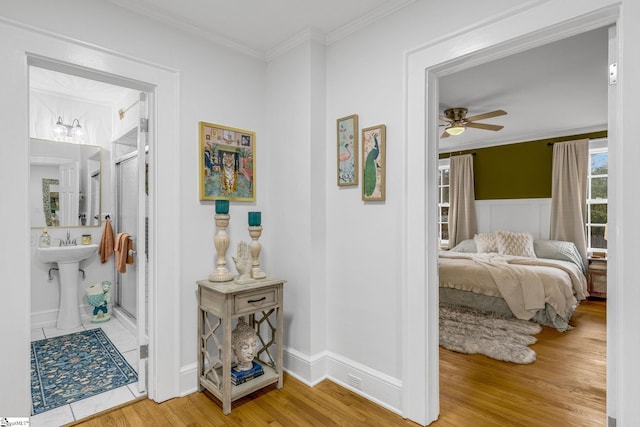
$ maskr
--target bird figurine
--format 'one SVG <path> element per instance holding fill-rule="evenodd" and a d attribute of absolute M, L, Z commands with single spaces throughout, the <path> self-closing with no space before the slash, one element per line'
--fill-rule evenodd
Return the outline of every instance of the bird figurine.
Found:
<path fill-rule="evenodd" d="M 374 146 L 372 150 L 368 153 L 365 163 L 363 173 L 363 189 L 365 196 L 371 196 L 376 189 L 377 179 L 377 163 L 376 161 L 379 155 L 380 149 L 379 151 L 378 134 L 374 132 L 373 136 L 374 142 Z"/>

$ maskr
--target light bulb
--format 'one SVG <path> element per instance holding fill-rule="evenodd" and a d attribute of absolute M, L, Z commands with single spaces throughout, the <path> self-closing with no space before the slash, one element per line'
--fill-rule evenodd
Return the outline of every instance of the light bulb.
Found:
<path fill-rule="evenodd" d="M 60 116 L 54 127 L 54 134 L 57 138 L 61 138 L 67 136 L 67 128 L 62 122 L 62 120 Z"/>
<path fill-rule="evenodd" d="M 454 136 L 459 135 L 465 131 L 465 127 L 456 125 L 457 126 L 452 126 L 445 129 L 445 132 L 450 135 Z"/>

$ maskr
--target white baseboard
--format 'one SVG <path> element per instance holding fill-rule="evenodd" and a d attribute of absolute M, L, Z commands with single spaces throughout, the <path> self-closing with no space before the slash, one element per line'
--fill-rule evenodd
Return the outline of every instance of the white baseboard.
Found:
<path fill-rule="evenodd" d="M 180 372 L 179 384 L 180 398 L 198 391 L 197 378 L 197 364 L 196 362 L 181 367 Z"/>
<path fill-rule="evenodd" d="M 330 353 L 327 357 L 327 377 L 332 381 L 397 414 L 402 415 L 401 407 L 402 399 L 401 401 L 403 386 L 402 381 L 336 354 Z M 353 378 L 355 382 L 361 384 L 359 388 L 353 385 Z"/>
<path fill-rule="evenodd" d="M 39 328 L 43 328 L 56 325 L 58 313 L 59 309 L 55 309 L 51 310 L 47 310 L 36 312 L 31 312 L 31 329 Z"/>
<path fill-rule="evenodd" d="M 284 367 L 286 372 L 302 382 L 312 387 L 327 378 L 326 356 L 326 352 L 310 357 L 290 348 L 283 349 Z"/>
<path fill-rule="evenodd" d="M 307 385 L 314 386 L 326 378 L 397 414 L 401 414 L 402 381 L 341 356 L 330 352 L 324 352 L 314 356 L 307 356 L 292 349 L 284 349 L 285 371 Z M 361 384 L 359 388 L 352 385 L 351 377 Z"/>
<path fill-rule="evenodd" d="M 44 310 L 36 312 L 31 312 L 31 329 L 48 327 L 53 326 L 57 324 L 58 309 L 51 309 L 49 310 Z M 82 304 L 84 305 L 80 305 L 80 314 L 82 321 L 92 318 L 93 307 L 86 304 Z M 109 306 L 109 311 L 113 314 L 113 308 L 111 304 Z"/>
<path fill-rule="evenodd" d="M 312 356 L 305 355 L 293 349 L 288 348 L 283 350 L 284 370 L 290 375 L 300 381 L 312 387 L 324 380 L 328 379 L 381 406 L 401 416 L 401 409 L 402 381 L 367 367 L 351 360 L 330 352 L 325 352 Z M 188 395 L 197 391 L 197 364 L 193 363 L 183 366 L 180 370 L 180 396 Z M 350 375 L 360 382 L 360 388 L 354 387 L 350 379 Z"/>

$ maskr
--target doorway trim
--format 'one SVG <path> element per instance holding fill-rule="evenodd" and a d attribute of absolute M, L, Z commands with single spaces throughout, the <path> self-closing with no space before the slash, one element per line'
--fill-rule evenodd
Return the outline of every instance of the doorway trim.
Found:
<path fill-rule="evenodd" d="M 177 122 L 171 118 L 179 117 L 178 80 L 177 72 L 129 58 L 91 46 L 80 45 L 76 42 L 47 35 L 32 33 L 35 40 L 25 51 L 25 67 L 31 65 L 71 74 L 152 93 L 163 92 L 162 100 L 154 95 L 153 109 L 150 113 L 150 132 L 153 136 L 149 173 L 150 200 L 149 205 L 149 291 L 148 314 L 149 348 L 147 397 L 160 402 L 180 395 L 180 334 L 179 285 L 179 246 L 174 242 L 179 242 L 179 207 L 174 201 L 179 199 L 179 176 L 174 159 L 179 158 L 178 145 L 174 143 L 178 134 Z M 163 197 L 154 197 L 161 192 Z M 29 129 L 26 122 L 24 128 Z"/>
<path fill-rule="evenodd" d="M 615 4 L 596 8 L 576 0 L 561 5 L 545 3 L 532 6 L 449 39 L 441 39 L 431 44 L 413 50 L 405 54 L 406 122 L 405 180 L 407 184 L 405 196 L 406 223 L 404 240 L 405 268 L 403 304 L 403 373 L 403 416 L 424 425 L 437 420 L 439 413 L 438 293 L 437 252 L 437 211 L 429 207 L 436 206 L 438 139 L 438 78 L 443 76 L 509 55 L 598 28 L 616 24 L 619 17 L 619 6 Z M 608 385 L 612 384 L 610 372 L 616 372 L 610 359 L 607 369 Z M 609 395 L 608 409 L 616 397 Z M 617 128 L 622 125 L 616 121 L 609 125 Z M 619 135 L 614 128 L 611 135 Z M 618 242 L 612 241 L 614 249 Z"/>

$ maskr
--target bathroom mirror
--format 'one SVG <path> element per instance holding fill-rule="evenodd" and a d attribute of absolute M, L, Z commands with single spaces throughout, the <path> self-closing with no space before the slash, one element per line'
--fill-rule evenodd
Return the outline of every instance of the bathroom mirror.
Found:
<path fill-rule="evenodd" d="M 101 147 L 97 146 L 39 139 L 30 139 L 30 189 L 31 227 L 88 227 L 101 225 L 100 211 L 101 189 Z"/>

